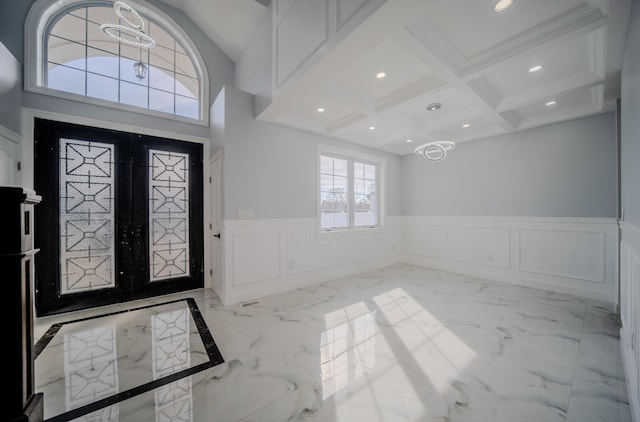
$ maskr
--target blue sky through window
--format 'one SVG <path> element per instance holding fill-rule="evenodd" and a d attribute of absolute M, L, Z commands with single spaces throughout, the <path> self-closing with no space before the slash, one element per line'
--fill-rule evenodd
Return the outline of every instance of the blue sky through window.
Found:
<path fill-rule="evenodd" d="M 54 89 L 104 100 L 126 104 L 197 119 L 199 115 L 199 104 L 194 94 L 188 88 L 161 69 L 153 66 L 149 66 L 147 76 L 141 81 L 136 77 L 133 66 L 136 61 L 123 57 L 89 57 L 70 61 L 61 65 L 52 65 L 48 73 L 48 87 Z M 88 70 L 85 82 L 85 72 L 79 69 L 84 68 L 85 60 Z M 98 69 L 115 69 L 115 72 L 107 71 Z M 117 73 L 120 66 L 120 79 Z"/>
<path fill-rule="evenodd" d="M 113 13 L 113 8 L 101 6 L 89 6 L 70 11 L 54 24 L 48 35 L 47 87 L 53 89 L 93 98 L 196 119 L 200 119 L 200 82 L 193 61 L 172 35 L 152 20 L 145 19 L 147 29 L 158 36 L 161 43 L 151 49 L 139 50 L 109 38 L 100 31 L 96 19 Z M 134 63 L 140 60 L 148 67 L 146 78 L 140 80 L 135 76 Z"/>

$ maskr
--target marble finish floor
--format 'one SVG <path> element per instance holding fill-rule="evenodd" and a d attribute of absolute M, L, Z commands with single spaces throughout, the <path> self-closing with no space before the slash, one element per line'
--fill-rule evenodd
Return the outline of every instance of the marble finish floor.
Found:
<path fill-rule="evenodd" d="M 618 335 L 620 324 L 610 304 L 562 294 L 518 286 L 402 264 L 264 298 L 252 306 L 223 306 L 212 290 L 204 289 L 35 320 L 35 340 L 45 337 L 49 342 L 36 359 L 36 390 L 44 393 L 45 419 L 52 421 L 218 421 L 223 422 L 346 421 L 409 421 L 548 422 L 631 421 Z M 80 376 L 73 364 L 79 337 L 83 348 L 89 343 L 107 357 L 102 360 L 86 359 L 97 364 L 89 369 L 96 377 Z M 179 312 L 192 299 L 224 361 L 212 363 L 211 349 L 199 326 Z M 158 314 L 165 329 L 171 336 L 158 336 Z M 56 333 L 45 334 L 52 326 L 60 327 Z"/>

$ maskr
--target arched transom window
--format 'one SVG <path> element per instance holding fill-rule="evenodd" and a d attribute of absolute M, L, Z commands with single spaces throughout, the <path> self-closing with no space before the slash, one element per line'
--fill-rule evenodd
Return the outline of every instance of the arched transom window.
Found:
<path fill-rule="evenodd" d="M 159 112 L 189 119 L 204 120 L 202 67 L 194 54 L 195 49 L 191 47 L 175 28 L 169 26 L 166 19 L 155 19 L 149 9 L 137 10 L 144 27 L 144 33 L 153 39 L 156 45 L 151 48 L 139 47 L 110 36 L 100 29 L 104 23 L 128 26 L 128 22 L 117 15 L 111 1 L 67 1 L 65 7 L 56 7 L 55 3 L 41 14 L 39 26 L 41 33 L 39 40 L 41 44 L 36 49 L 38 56 L 37 61 L 41 67 L 36 79 L 36 87 L 59 93 L 85 97 L 90 102 L 105 103 L 116 103 L 122 108 L 128 109 L 133 107 L 145 109 L 152 114 Z M 115 35 L 126 40 L 132 38 L 120 30 L 115 30 Z M 144 73 L 135 67 L 144 64 Z"/>

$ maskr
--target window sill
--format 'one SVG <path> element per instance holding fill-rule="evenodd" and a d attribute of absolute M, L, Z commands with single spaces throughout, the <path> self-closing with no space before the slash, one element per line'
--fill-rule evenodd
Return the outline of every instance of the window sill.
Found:
<path fill-rule="evenodd" d="M 363 240 L 383 237 L 387 235 L 387 231 L 383 225 L 378 226 L 328 230 L 319 229 L 317 233 L 317 243 L 326 243 L 338 241 L 340 242 L 359 241 Z"/>

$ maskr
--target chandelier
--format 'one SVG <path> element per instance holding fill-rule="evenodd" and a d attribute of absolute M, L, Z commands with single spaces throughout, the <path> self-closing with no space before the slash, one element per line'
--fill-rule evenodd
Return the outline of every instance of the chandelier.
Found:
<path fill-rule="evenodd" d="M 440 161 L 444 159 L 446 155 L 447 151 L 455 147 L 455 143 L 451 141 L 435 141 L 420 146 L 415 149 L 415 153 L 422 156 L 426 159 L 430 161 Z"/>
<path fill-rule="evenodd" d="M 121 1 L 116 1 L 113 6 L 116 14 L 123 24 L 117 24 L 105 23 L 100 26 L 102 32 L 111 38 L 131 46 L 140 48 L 140 60 L 133 65 L 136 77 L 140 80 L 144 79 L 146 75 L 148 67 L 142 61 L 142 48 L 151 49 L 156 45 L 154 39 L 148 35 L 144 33 L 144 22 L 142 18 L 133 7 Z"/>

